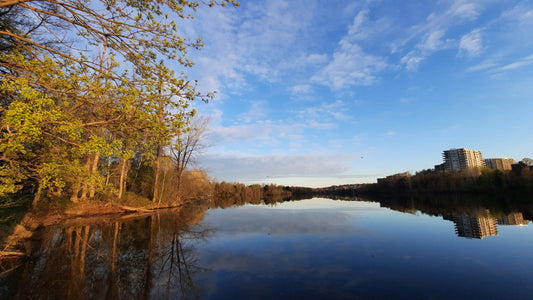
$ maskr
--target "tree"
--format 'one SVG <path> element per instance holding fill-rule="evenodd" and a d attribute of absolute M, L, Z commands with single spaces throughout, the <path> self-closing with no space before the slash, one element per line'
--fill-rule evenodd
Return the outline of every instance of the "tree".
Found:
<path fill-rule="evenodd" d="M 192 159 L 206 144 L 202 144 L 202 140 L 207 129 L 208 120 L 203 118 L 196 118 L 190 126 L 180 131 L 175 138 L 172 146 L 170 147 L 177 176 L 177 181 L 176 183 L 178 192 L 177 195 L 179 201 L 182 180 L 184 172 Z"/>
<path fill-rule="evenodd" d="M 529 166 L 533 166 L 533 159 L 529 158 L 524 158 L 520 161 Z"/>
<path fill-rule="evenodd" d="M 239 5 L 233 0 L 223 0 L 198 3 L 184 0 L 110 1 L 4 0 L 0 5 L 0 40 L 0 148 L 0 196 L 18 191 L 28 181 L 36 183 L 37 191 L 34 204 L 45 190 L 58 196 L 68 190 L 74 202 L 94 197 L 95 193 L 107 187 L 103 172 L 99 171 L 100 157 L 108 157 L 108 173 L 113 159 L 120 163 L 120 179 L 117 186 L 119 196 L 124 192 L 130 157 L 139 152 L 146 158 L 158 160 L 161 155 L 160 149 L 169 145 L 177 133 L 184 131 L 194 111 L 190 107 L 190 102 L 198 98 L 208 101 L 212 94 L 200 94 L 182 71 L 178 76 L 164 64 L 166 59 L 176 60 L 183 67 L 193 66 L 186 56 L 188 49 L 199 49 L 202 45 L 201 39 L 188 39 L 181 36 L 174 18 L 191 18 L 200 5 Z M 80 54 L 76 47 L 104 50 L 97 58 L 96 50 Z M 80 40 L 73 41 L 75 33 Z"/>
<path fill-rule="evenodd" d="M 15 9 L 28 18 L 36 19 L 42 26 L 35 27 L 31 36 L 28 31 L 13 30 L 9 27 L 1 27 L 0 34 L 4 40 L 8 40 L 12 46 L 29 52 L 36 58 L 40 58 L 40 53 L 32 49 L 39 49 L 51 55 L 57 55 L 93 68 L 98 70 L 98 64 L 86 59 L 83 55 L 76 55 L 73 50 L 72 35 L 64 34 L 67 30 L 71 33 L 75 33 L 84 40 L 87 45 L 107 48 L 119 54 L 126 60 L 132 63 L 140 73 L 149 77 L 154 74 L 156 58 L 163 57 L 174 60 L 185 66 L 193 66 L 186 56 L 187 48 L 200 48 L 203 42 L 199 37 L 193 40 L 182 37 L 179 33 L 174 18 L 183 19 L 193 18 L 193 13 L 200 7 L 200 2 L 184 0 L 155 0 L 137 1 L 121 0 L 111 1 L 105 0 L 91 1 L 65 0 L 61 1 L 53 0 L 5 0 L 0 3 L 0 9 Z M 201 3 L 209 6 L 230 4 L 239 5 L 235 0 L 212 1 Z M 63 47 L 52 46 L 38 38 L 44 36 L 56 36 L 58 45 Z"/>

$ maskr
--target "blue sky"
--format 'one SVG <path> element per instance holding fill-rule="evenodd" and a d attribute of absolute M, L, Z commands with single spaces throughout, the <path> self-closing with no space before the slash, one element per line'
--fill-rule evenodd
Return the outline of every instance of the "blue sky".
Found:
<path fill-rule="evenodd" d="M 463 147 L 482 151 L 483 157 L 511 157 L 518 160 L 533 156 L 533 141 L 531 137 L 533 105 L 533 1 L 471 1 L 461 0 L 425 1 L 354 1 L 273 0 L 269 1 L 242 1 L 239 8 L 200 9 L 195 19 L 182 25 L 183 35 L 191 37 L 202 36 L 206 45 L 201 51 L 189 53 L 196 66 L 186 71 L 191 79 L 197 79 L 201 90 L 217 90 L 217 97 L 208 104 L 196 103 L 197 109 L 211 120 L 207 142 L 209 146 L 198 160 L 198 166 L 206 170 L 214 179 L 234 182 L 313 186 L 368 182 L 375 182 L 376 178 L 404 171 L 418 171 L 442 162 L 442 150 Z"/>

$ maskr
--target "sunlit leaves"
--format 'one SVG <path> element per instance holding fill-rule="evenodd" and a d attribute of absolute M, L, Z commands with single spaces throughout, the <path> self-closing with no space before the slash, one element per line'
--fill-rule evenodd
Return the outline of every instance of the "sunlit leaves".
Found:
<path fill-rule="evenodd" d="M 25 180 L 38 184 L 40 190 L 62 196 L 67 191 L 77 194 L 81 186 L 102 191 L 105 187 L 102 172 L 98 171 L 100 157 L 105 157 L 109 164 L 127 161 L 140 152 L 147 159 L 155 158 L 157 149 L 168 146 L 175 137 L 183 132 L 196 112 L 190 108 L 190 103 L 196 99 L 209 100 L 214 95 L 198 93 L 195 82 L 189 81 L 183 72 L 177 74 L 165 65 L 165 61 L 174 60 L 184 68 L 193 66 L 193 62 L 186 57 L 188 49 L 197 49 L 203 46 L 202 40 L 181 36 L 175 19 L 190 19 L 201 5 L 239 5 L 233 0 L 225 0 L 205 2 L 180 0 L 111 0 L 89 1 L 69 0 L 63 1 L 46 0 L 42 1 L 24 1 L 14 4 L 25 14 L 31 15 L 43 22 L 32 29 L 36 36 L 46 36 L 55 40 L 52 44 L 30 36 L 28 30 L 9 30 L 0 26 L 0 36 L 11 45 L 0 50 L 0 81 L 0 94 L 2 106 L 0 113 L 0 180 L 3 184 L 0 195 L 17 191 Z M 80 53 L 72 50 L 72 44 L 63 41 L 58 33 L 66 30 L 71 31 L 102 52 L 97 57 L 95 49 Z"/>

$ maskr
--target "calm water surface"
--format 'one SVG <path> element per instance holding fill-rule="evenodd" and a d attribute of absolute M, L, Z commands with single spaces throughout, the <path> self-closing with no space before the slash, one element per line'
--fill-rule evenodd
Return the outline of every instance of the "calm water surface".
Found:
<path fill-rule="evenodd" d="M 378 202 L 345 201 L 320 199 L 279 203 L 275 206 L 255 205 L 207 210 L 192 208 L 162 212 L 150 215 L 77 221 L 44 229 L 31 245 L 33 257 L 17 270 L 1 277 L 2 295 L 8 298 L 77 299 L 195 298 L 206 299 L 296 299 L 301 298 L 330 299 L 527 299 L 533 295 L 533 227 L 527 219 L 531 212 L 511 211 L 499 213 L 478 206 L 428 215 L 414 209 L 406 209 L 402 212 L 383 207 Z"/>

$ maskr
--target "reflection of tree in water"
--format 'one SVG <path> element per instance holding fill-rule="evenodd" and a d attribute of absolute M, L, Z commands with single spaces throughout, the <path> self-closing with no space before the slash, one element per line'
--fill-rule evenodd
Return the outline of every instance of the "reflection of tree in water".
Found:
<path fill-rule="evenodd" d="M 16 298 L 25 299 L 125 299 L 154 298 L 195 298 L 197 294 L 193 279 L 194 274 L 203 270 L 197 264 L 195 244 L 211 231 L 193 225 L 203 218 L 203 209 L 181 209 L 144 216 L 134 216 L 126 218 L 86 221 L 80 224 L 71 223 L 62 227 L 44 228 L 33 242 L 32 258 L 14 276 L 18 286 L 12 286 L 13 291 L 8 293 Z"/>
<path fill-rule="evenodd" d="M 157 232 L 157 253 L 154 257 L 153 265 L 154 265 L 155 284 L 151 294 L 152 298 L 162 298 L 173 299 L 177 297 L 184 299 L 191 298 L 198 298 L 198 291 L 193 280 L 193 275 L 197 273 L 206 270 L 198 265 L 198 259 L 195 247 L 195 243 L 206 238 L 211 230 L 203 228 L 197 225 L 192 227 L 188 224 L 194 224 L 199 221 L 198 216 L 203 217 L 203 209 L 196 208 L 196 213 L 192 207 L 190 213 L 183 215 L 189 218 L 169 218 L 164 215 L 158 214 L 154 215 L 154 226 Z"/>

